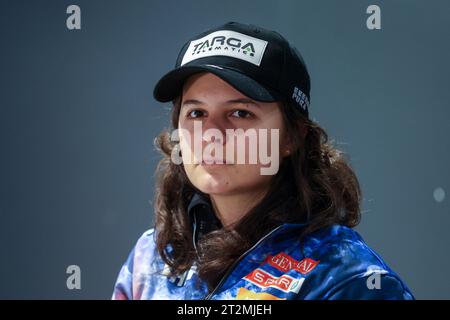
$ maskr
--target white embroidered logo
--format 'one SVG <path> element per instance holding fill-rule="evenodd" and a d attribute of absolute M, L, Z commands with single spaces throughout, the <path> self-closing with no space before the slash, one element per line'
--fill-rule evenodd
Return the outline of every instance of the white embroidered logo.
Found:
<path fill-rule="evenodd" d="M 299 88 L 295 87 L 294 88 L 292 96 L 292 99 L 304 110 L 309 107 L 309 100 L 308 98 Z"/>
<path fill-rule="evenodd" d="M 191 41 L 187 50 L 182 59 L 181 66 L 187 63 L 200 58 L 212 56 L 227 56 L 243 60 L 259 66 L 266 48 L 268 42 L 267 41 L 252 37 L 238 32 L 226 30 L 222 30 L 211 33 L 200 39 Z"/>

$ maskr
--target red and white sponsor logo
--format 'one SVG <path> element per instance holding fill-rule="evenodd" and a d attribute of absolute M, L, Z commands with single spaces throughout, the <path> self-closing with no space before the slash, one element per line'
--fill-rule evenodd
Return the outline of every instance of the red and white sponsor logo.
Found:
<path fill-rule="evenodd" d="M 280 290 L 287 293 L 291 292 L 298 293 L 302 285 L 305 278 L 296 279 L 288 275 L 284 275 L 277 277 L 259 268 L 256 269 L 243 278 L 261 288 L 265 288 L 272 287 Z"/>
<path fill-rule="evenodd" d="M 265 262 L 283 272 L 287 272 L 293 269 L 299 272 L 304 275 L 305 275 L 312 271 L 320 262 L 309 258 L 305 258 L 300 261 L 298 261 L 288 255 L 284 253 L 280 253 L 275 256 L 268 256 L 265 261 Z"/>

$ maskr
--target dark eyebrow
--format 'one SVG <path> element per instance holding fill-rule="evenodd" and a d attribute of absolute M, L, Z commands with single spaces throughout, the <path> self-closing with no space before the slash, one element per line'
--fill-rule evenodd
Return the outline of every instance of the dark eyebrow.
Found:
<path fill-rule="evenodd" d="M 253 100 L 252 99 L 244 98 L 238 98 L 240 99 L 235 99 L 227 101 L 225 104 L 245 104 L 254 105 L 252 106 L 260 107 L 260 105 Z"/>
<path fill-rule="evenodd" d="M 187 105 L 203 105 L 204 103 L 198 100 L 192 99 L 187 100 L 183 101 L 182 106 Z"/>
<path fill-rule="evenodd" d="M 235 99 L 229 100 L 224 103 L 225 105 L 242 104 L 247 104 L 255 106 L 259 108 L 261 106 L 253 100 L 252 99 L 244 98 L 238 98 L 240 99 Z M 187 105 L 203 105 L 205 104 L 201 101 L 194 99 L 190 99 L 183 101 L 182 106 Z"/>

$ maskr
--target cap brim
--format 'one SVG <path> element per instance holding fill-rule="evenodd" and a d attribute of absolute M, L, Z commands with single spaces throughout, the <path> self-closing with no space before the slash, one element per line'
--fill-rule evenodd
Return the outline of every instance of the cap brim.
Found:
<path fill-rule="evenodd" d="M 168 102 L 173 100 L 180 95 L 184 83 L 191 75 L 202 72 L 209 72 L 214 74 L 231 85 L 237 90 L 254 100 L 265 102 L 274 102 L 280 100 L 280 96 L 274 91 L 264 87 L 253 79 L 237 71 L 218 66 L 208 65 L 202 65 L 200 66 L 183 66 L 171 71 L 162 77 L 155 86 L 153 94 L 156 100 L 162 102 Z"/>

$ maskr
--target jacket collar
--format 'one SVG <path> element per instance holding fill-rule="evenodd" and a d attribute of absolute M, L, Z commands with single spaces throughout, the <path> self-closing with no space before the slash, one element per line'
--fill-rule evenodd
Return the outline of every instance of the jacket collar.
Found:
<path fill-rule="evenodd" d="M 193 230 L 193 241 L 195 246 L 200 238 L 212 231 L 219 229 L 223 226 L 220 221 L 215 215 L 209 196 L 200 192 L 196 192 L 191 199 L 187 209 Z M 282 233 L 285 237 L 291 232 L 298 235 L 298 230 L 304 228 L 309 222 L 304 223 L 284 223 L 273 229 L 278 229 L 269 238 L 275 237 Z"/>
<path fill-rule="evenodd" d="M 222 227 L 220 220 L 216 216 L 212 207 L 211 201 L 207 195 L 197 192 L 193 196 L 189 204 L 187 209 L 190 220 L 192 225 L 193 231 L 193 241 L 195 246 L 200 238 L 212 231 L 216 230 Z"/>

